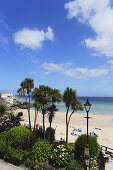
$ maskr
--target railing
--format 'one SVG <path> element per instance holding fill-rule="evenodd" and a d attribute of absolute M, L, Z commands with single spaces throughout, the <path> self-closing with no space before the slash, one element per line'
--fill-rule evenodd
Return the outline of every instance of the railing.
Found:
<path fill-rule="evenodd" d="M 106 146 L 101 145 L 102 149 L 105 151 L 107 151 L 111 153 L 113 153 L 113 149 Z M 103 148 L 104 148 L 105 149 L 103 149 Z"/>

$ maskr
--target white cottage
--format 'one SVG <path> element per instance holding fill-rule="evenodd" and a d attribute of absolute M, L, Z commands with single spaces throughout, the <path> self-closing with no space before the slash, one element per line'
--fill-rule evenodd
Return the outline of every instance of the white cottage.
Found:
<path fill-rule="evenodd" d="M 4 92 L 0 93 L 0 95 L 1 99 L 2 98 L 8 102 L 13 104 L 13 101 L 14 97 L 13 93 L 9 93 Z"/>
<path fill-rule="evenodd" d="M 13 97 L 13 93 L 6 93 L 2 92 L 1 94 L 0 92 L 0 97 L 2 98 Z"/>

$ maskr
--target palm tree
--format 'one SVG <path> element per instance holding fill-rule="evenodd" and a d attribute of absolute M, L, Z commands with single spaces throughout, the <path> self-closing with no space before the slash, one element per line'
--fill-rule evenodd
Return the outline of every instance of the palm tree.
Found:
<path fill-rule="evenodd" d="M 51 104 L 49 108 L 48 109 L 48 115 L 50 126 L 51 128 L 51 124 L 55 115 L 55 112 L 59 110 L 57 109 L 55 104 L 57 101 L 57 103 L 61 102 L 61 98 L 62 96 L 59 90 L 57 89 L 52 89 L 50 94 L 51 98 Z"/>
<path fill-rule="evenodd" d="M 21 88 L 18 89 L 17 92 L 20 96 L 24 96 L 25 98 L 26 93 L 25 89 L 21 87 Z"/>
<path fill-rule="evenodd" d="M 29 127 L 31 130 L 31 126 L 30 111 L 30 101 L 32 89 L 34 88 L 34 80 L 29 78 L 25 78 L 25 80 L 20 83 L 21 88 L 17 89 L 19 90 L 16 92 L 23 96 L 25 97 L 27 106 L 28 113 L 29 123 Z M 29 98 L 29 102 L 27 102 L 27 100 L 26 93 L 27 93 Z"/>
<path fill-rule="evenodd" d="M 48 117 L 50 125 L 50 129 L 51 127 L 51 126 L 53 119 L 55 116 L 55 112 L 59 110 L 55 108 L 57 107 L 53 104 L 53 105 L 48 108 Z"/>
<path fill-rule="evenodd" d="M 29 98 L 28 107 L 28 111 L 29 123 L 29 127 L 31 130 L 31 125 L 30 112 L 30 101 L 31 95 L 30 95 L 32 90 L 34 87 L 34 80 L 29 78 L 24 78 L 26 79 L 22 82 L 21 83 L 22 86 L 22 83 L 27 92 Z"/>
<path fill-rule="evenodd" d="M 45 114 L 47 113 L 47 109 L 50 104 L 51 98 L 51 94 L 50 96 L 51 92 L 51 89 L 52 91 L 51 87 L 42 85 L 40 85 L 39 88 L 35 88 L 32 94 L 32 98 L 41 105 L 40 106 L 40 107 L 42 111 L 43 119 L 43 128 L 44 140 L 45 138 Z"/>
<path fill-rule="evenodd" d="M 61 96 L 60 90 L 56 89 L 52 89 L 51 94 L 51 101 L 52 105 L 56 103 L 57 101 L 58 103 L 61 102 L 62 94 Z"/>
<path fill-rule="evenodd" d="M 34 129 L 35 131 L 37 117 L 38 116 L 38 112 L 40 108 L 40 104 L 39 103 L 35 101 L 33 104 L 33 105 L 35 108 L 35 112 L 34 125 Z"/>
<path fill-rule="evenodd" d="M 22 90 L 22 94 L 25 98 L 26 99 L 26 103 L 27 103 L 26 90 L 25 91 L 26 86 L 25 81 L 22 81 L 20 84 Z"/>
<path fill-rule="evenodd" d="M 68 142 L 68 129 L 70 120 L 73 113 L 78 110 L 83 110 L 83 108 L 81 102 L 77 99 L 77 95 L 76 91 L 71 88 L 67 87 L 63 94 L 63 102 L 64 102 L 67 109 L 66 114 L 66 146 Z M 69 108 L 71 111 L 70 116 L 69 113 Z"/>

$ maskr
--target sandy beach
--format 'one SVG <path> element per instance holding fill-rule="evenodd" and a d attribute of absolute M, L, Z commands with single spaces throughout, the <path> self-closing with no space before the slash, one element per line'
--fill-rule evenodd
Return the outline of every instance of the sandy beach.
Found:
<path fill-rule="evenodd" d="M 90 114 L 89 116 L 93 118 L 89 119 L 89 133 L 92 132 L 96 133 L 98 136 L 98 141 L 100 145 L 103 145 L 108 147 L 113 148 L 113 116 L 102 115 L 98 115 Z M 86 132 L 86 120 L 84 117 L 87 115 L 83 114 L 74 113 L 71 118 L 71 120 L 69 126 L 69 142 L 74 142 L 80 134 L 85 134 Z M 59 140 L 61 138 L 63 138 L 65 141 L 65 133 L 66 129 L 65 124 L 65 112 L 56 112 L 55 118 L 53 119 L 52 126 L 55 130 L 56 128 L 55 138 Z M 26 109 L 19 109 L 14 111 L 15 114 L 22 111 L 23 113 L 23 117 L 24 121 L 21 122 L 21 124 L 28 124 L 28 114 Z M 42 115 L 43 114 L 39 113 L 37 119 L 37 123 L 42 126 Z M 34 126 L 33 121 L 34 123 L 34 117 L 35 111 L 33 110 L 31 110 L 31 120 L 32 126 Z M 74 128 L 81 128 L 82 130 L 82 132 L 75 131 L 75 134 L 77 135 L 71 135 L 72 132 Z M 48 117 L 49 116 L 45 115 L 45 127 L 47 127 L 49 126 Z"/>

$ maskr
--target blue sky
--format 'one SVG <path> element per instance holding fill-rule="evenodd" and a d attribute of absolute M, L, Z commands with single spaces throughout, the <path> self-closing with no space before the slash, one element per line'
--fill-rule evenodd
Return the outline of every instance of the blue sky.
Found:
<path fill-rule="evenodd" d="M 10 91 L 15 93 L 20 86 L 20 82 L 27 77 L 33 78 L 36 86 L 40 84 L 48 85 L 54 88 L 58 88 L 63 92 L 66 87 L 69 86 L 77 90 L 78 96 L 113 96 L 113 8 L 112 10 L 113 3 L 109 0 L 74 0 L 70 1 L 58 0 L 21 0 L 17 1 L 13 0 L 8 1 L 4 0 L 5 1 L 0 0 L 0 75 L 1 79 L 0 84 L 0 91 Z"/>

